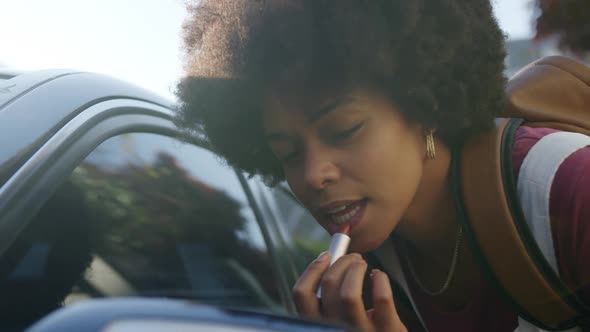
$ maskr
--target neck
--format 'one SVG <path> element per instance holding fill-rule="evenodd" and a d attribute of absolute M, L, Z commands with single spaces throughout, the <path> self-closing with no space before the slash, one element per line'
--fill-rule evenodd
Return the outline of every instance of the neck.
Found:
<path fill-rule="evenodd" d="M 445 144 L 439 141 L 435 143 L 437 148 L 437 155 L 435 160 L 425 160 L 423 176 L 417 192 L 406 214 L 396 230 L 395 236 L 405 243 L 405 256 L 416 269 L 419 281 L 429 289 L 436 290 L 444 283 L 448 275 L 456 248 L 459 225 L 458 215 L 452 194 L 450 177 L 451 151 Z M 481 278 L 477 263 L 472 254 L 463 229 L 463 237 L 459 248 L 457 266 L 450 283 L 450 288 L 441 296 L 435 296 L 435 301 L 444 308 L 458 309 L 463 307 L 468 301 L 473 291 L 478 289 Z"/>
<path fill-rule="evenodd" d="M 449 178 L 451 159 L 451 152 L 447 145 L 438 140 L 436 144 L 437 150 L 435 160 L 424 160 L 424 170 L 422 179 L 417 192 L 401 223 L 396 231 L 396 235 L 404 239 L 413 253 L 426 258 L 433 262 L 440 262 L 445 265 L 453 251 L 457 235 L 458 225 L 457 211 L 454 205 Z"/>

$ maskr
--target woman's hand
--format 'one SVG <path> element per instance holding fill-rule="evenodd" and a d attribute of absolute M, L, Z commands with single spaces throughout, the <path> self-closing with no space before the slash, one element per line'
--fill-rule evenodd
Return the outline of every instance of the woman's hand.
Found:
<path fill-rule="evenodd" d="M 359 254 L 350 254 L 342 257 L 329 267 L 330 257 L 329 253 L 324 253 L 311 263 L 300 277 L 293 289 L 294 300 L 298 312 L 305 317 L 316 319 L 324 318 L 333 321 L 347 323 L 364 331 L 392 331 L 396 332 L 407 331 L 400 319 L 395 308 L 391 286 L 387 275 L 379 270 L 372 270 L 371 275 L 371 288 L 373 303 L 373 308 L 369 310 L 365 308 L 362 297 L 363 282 L 367 268 L 367 264 Z M 316 296 L 316 290 L 321 284 L 322 296 L 320 301 Z"/>

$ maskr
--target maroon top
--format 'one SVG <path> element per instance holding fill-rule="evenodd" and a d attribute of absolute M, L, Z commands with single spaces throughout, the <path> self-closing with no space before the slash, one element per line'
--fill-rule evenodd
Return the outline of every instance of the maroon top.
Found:
<path fill-rule="evenodd" d="M 580 296 L 583 301 L 590 304 L 590 146 L 577 151 L 568 157 L 560 166 L 555 176 L 550 193 L 550 211 L 554 241 L 560 276 L 568 284 L 578 290 Z M 427 295 L 423 293 L 411 278 L 407 278 L 412 296 L 430 332 L 445 331 L 492 331 L 496 332 L 513 331 L 518 327 L 517 313 L 513 312 L 509 304 L 505 303 L 497 292 L 485 281 L 469 303 L 460 311 L 448 312 L 432 304 Z M 557 130 L 545 128 L 534 128 L 522 126 L 516 131 L 512 154 L 514 174 L 518 174 L 521 165 L 528 152 L 536 142 L 544 136 Z"/>

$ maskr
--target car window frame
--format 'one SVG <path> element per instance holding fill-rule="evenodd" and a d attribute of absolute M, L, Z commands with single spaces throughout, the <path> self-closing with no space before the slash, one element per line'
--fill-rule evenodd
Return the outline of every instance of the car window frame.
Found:
<path fill-rule="evenodd" d="M 174 124 L 174 110 L 159 105 L 135 99 L 119 98 L 104 101 L 91 105 L 65 124 L 34 153 L 0 188 L 0 256 L 10 246 L 40 208 L 83 160 L 102 143 L 112 137 L 128 133 L 150 133 L 170 137 L 211 151 L 205 140 L 196 136 L 188 140 Z M 273 233 L 273 228 L 268 225 L 269 220 L 264 217 L 243 173 L 233 169 L 237 176 L 255 216 L 256 221 L 261 232 L 267 248 L 273 271 L 280 280 L 277 282 L 281 303 L 288 313 L 295 313 L 290 287 L 282 270 L 281 259 L 287 259 L 277 254 Z"/>

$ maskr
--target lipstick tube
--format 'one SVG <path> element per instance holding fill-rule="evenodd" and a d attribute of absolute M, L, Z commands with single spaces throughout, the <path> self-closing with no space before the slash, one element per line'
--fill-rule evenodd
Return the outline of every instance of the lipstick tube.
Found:
<path fill-rule="evenodd" d="M 332 237 L 329 247 L 328 252 L 331 256 L 330 265 L 331 266 L 341 257 L 347 253 L 348 247 L 350 243 L 351 239 L 349 235 L 347 235 L 349 232 L 349 227 L 346 227 L 343 232 L 335 233 Z M 316 294 L 317 298 L 321 298 L 321 287 L 318 287 Z"/>

